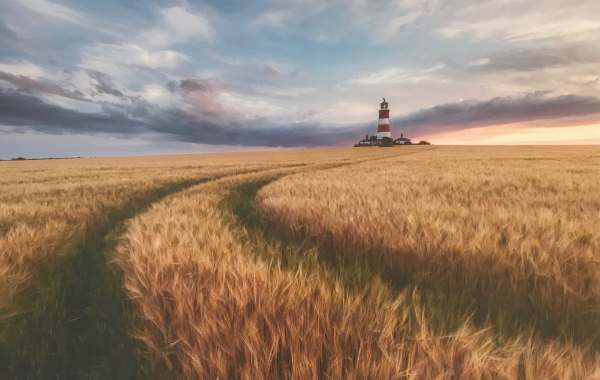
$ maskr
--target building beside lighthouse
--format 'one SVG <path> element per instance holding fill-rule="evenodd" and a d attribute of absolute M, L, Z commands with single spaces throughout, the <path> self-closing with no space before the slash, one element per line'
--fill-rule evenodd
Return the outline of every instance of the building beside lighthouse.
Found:
<path fill-rule="evenodd" d="M 376 137 L 379 142 L 385 138 L 392 138 L 391 131 L 390 121 L 389 117 L 390 111 L 388 107 L 388 102 L 383 97 L 383 101 L 380 104 L 378 123 L 377 132 Z"/>

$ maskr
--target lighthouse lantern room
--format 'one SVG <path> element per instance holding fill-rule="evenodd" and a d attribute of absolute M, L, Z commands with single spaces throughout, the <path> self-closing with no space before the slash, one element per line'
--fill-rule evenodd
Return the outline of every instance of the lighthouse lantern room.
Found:
<path fill-rule="evenodd" d="M 379 117 L 378 121 L 377 136 L 377 140 L 381 140 L 386 137 L 391 138 L 391 131 L 389 119 L 389 113 L 388 104 L 384 97 L 380 104 Z"/>

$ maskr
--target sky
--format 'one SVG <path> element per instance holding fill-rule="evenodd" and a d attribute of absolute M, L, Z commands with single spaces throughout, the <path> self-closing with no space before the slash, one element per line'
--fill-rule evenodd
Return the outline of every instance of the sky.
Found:
<path fill-rule="evenodd" d="M 376 129 L 378 104 L 384 96 L 390 104 L 392 133 L 438 144 L 600 144 L 600 0 L 526 0 L 329 0 L 200 1 L 52 0 L 0 0 L 0 158 L 25 157 L 121 155 L 228 151 L 271 148 L 327 146 L 348 146 Z"/>

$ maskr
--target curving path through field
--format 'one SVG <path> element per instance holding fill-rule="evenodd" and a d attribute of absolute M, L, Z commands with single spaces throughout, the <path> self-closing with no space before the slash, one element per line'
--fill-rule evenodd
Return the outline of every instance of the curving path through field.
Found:
<path fill-rule="evenodd" d="M 420 254 L 416 245 L 400 248 L 384 244 L 379 235 L 376 241 L 356 229 L 337 227 L 337 218 L 321 225 L 317 213 L 312 209 L 311 219 L 302 219 L 303 211 L 301 207 L 290 217 L 278 213 L 275 206 L 267 207 L 261 211 L 256 209 L 255 200 L 259 187 L 245 189 L 245 203 L 253 221 L 244 223 L 245 215 L 240 215 L 243 224 L 261 226 L 259 232 L 282 244 L 314 242 L 309 249 L 316 252 L 319 259 L 333 269 L 344 263 L 355 262 L 367 272 L 375 272 L 394 288 L 401 290 L 419 287 L 429 309 L 428 313 L 437 327 L 446 332 L 453 332 L 469 317 L 480 326 L 491 326 L 499 339 L 530 335 L 576 343 L 584 347 L 592 343 L 598 349 L 599 340 L 594 328 L 598 321 L 598 313 L 585 311 L 597 309 L 597 303 L 590 300 L 574 313 L 568 314 L 561 309 L 544 302 L 537 284 L 552 283 L 552 276 L 535 276 L 536 270 L 527 271 L 506 261 L 483 255 L 473 255 L 470 260 L 464 260 L 460 251 L 452 251 L 445 254 Z M 326 216 L 349 217 L 359 217 L 350 212 L 338 212 L 345 207 L 352 207 L 351 203 L 335 202 L 331 214 L 327 212 L 327 202 L 320 202 L 318 192 L 304 189 L 305 193 L 297 192 L 301 195 L 312 192 L 312 200 L 320 205 L 317 209 Z M 309 189 L 312 183 L 324 184 L 328 182 L 328 175 L 321 174 L 306 182 Z M 525 286 L 512 286 L 521 270 L 532 275 L 519 282 Z M 345 187 L 330 187 L 327 197 L 335 196 L 335 192 Z M 296 177 L 297 186 L 304 186 L 304 178 Z M 368 217 L 377 218 L 376 214 L 368 214 L 363 221 L 367 227 Z M 352 224 L 346 220 L 340 220 L 340 226 Z M 525 260 L 522 266 L 536 264 Z M 280 202 L 280 207 L 285 210 L 286 202 Z M 344 169 L 345 175 L 351 175 L 351 170 Z M 558 295 L 568 299 L 568 294 Z M 453 320 L 447 316 L 456 316 Z M 427 239 L 423 237 L 424 246 Z"/>
<path fill-rule="evenodd" d="M 409 300 L 404 304 L 410 307 L 409 318 L 417 320 L 424 311 L 441 334 L 454 334 L 462 328 L 466 321 L 472 321 L 473 305 L 450 299 L 448 294 L 441 294 L 434 290 L 418 289 L 410 281 L 410 274 L 406 273 L 391 272 L 383 256 L 375 250 L 367 252 L 347 252 L 338 248 L 342 245 L 335 243 L 339 236 L 314 236 L 298 234 L 285 226 L 275 223 L 257 209 L 256 198 L 259 191 L 267 185 L 288 175 L 284 174 L 276 177 L 265 178 L 243 183 L 232 189 L 221 205 L 234 218 L 229 222 L 249 233 L 241 235 L 254 247 L 254 254 L 262 260 L 273 263 L 291 272 L 304 271 L 317 274 L 320 278 L 334 285 L 342 285 L 349 293 L 361 295 L 366 299 L 372 297 L 393 299 L 399 295 Z M 517 338 L 525 336 L 538 350 L 563 344 L 567 351 L 586 352 L 591 363 L 597 363 L 598 359 L 587 347 L 589 342 L 584 339 L 576 342 L 580 347 L 572 346 L 573 342 L 556 343 L 555 338 L 561 339 L 560 331 L 551 336 L 545 331 L 541 335 L 549 340 L 541 340 L 533 335 L 537 334 L 535 322 L 529 324 L 526 318 L 524 323 L 507 335 L 503 335 L 507 330 L 493 324 L 496 320 L 484 317 L 478 323 L 480 327 L 490 329 L 495 344 L 508 346 Z M 497 312 L 497 309 L 475 310 L 481 313 Z"/>
<path fill-rule="evenodd" d="M 29 344 L 9 353 L 9 378 L 99 378 L 466 378 L 585 378 L 599 371 L 598 359 L 577 348 L 565 351 L 564 346 L 534 342 L 512 341 L 497 345 L 489 331 L 473 329 L 457 314 L 458 327 L 449 333 L 432 330 L 427 319 L 431 305 L 422 306 L 418 292 L 400 291 L 375 260 L 345 255 L 312 242 L 308 237 L 296 236 L 282 226 L 276 227 L 259 215 L 255 202 L 256 194 L 264 185 L 288 175 L 334 168 L 385 157 L 380 156 L 258 170 L 238 175 L 203 178 L 171 184 L 142 194 L 125 209 L 113 210 L 106 223 L 94 226 L 74 256 L 54 261 L 46 276 L 61 279 L 54 298 L 62 298 L 61 307 L 42 315 L 26 315 L 13 325 L 18 337 Z"/>
<path fill-rule="evenodd" d="M 343 261 L 337 253 L 325 258 L 309 244 L 292 244 L 286 239 L 268 239 L 270 225 L 255 226 L 261 222 L 254 209 L 254 193 L 264 184 L 287 175 L 327 168 L 313 165 L 305 168 L 283 169 L 222 179 L 193 187 L 173 195 L 127 224 L 127 230 L 116 251 L 115 262 L 123 275 L 123 286 L 132 303 L 131 311 L 135 321 L 134 333 L 145 359 L 144 373 L 155 377 L 198 378 L 439 378 L 443 379 L 518 378 L 586 378 L 599 370 L 598 361 L 583 350 L 560 345 L 518 340 L 496 345 L 489 331 L 475 329 L 461 321 L 461 327 L 449 334 L 432 330 L 417 295 L 398 293 L 380 274 L 378 269 L 354 260 Z M 354 161 L 327 163 L 329 167 Z"/>
<path fill-rule="evenodd" d="M 139 192 L 130 199 L 128 204 L 104 208 L 82 232 L 78 231 L 66 245 L 57 249 L 62 254 L 49 254 L 41 260 L 32 261 L 31 280 L 24 283 L 11 306 L 10 314 L 1 309 L 0 328 L 0 367 L 5 378 L 20 378 L 77 377 L 104 378 L 117 375 L 123 378 L 130 378 L 139 372 L 139 364 L 133 352 L 134 348 L 127 332 L 131 323 L 128 300 L 123 291 L 119 272 L 113 270 L 107 264 L 113 254 L 118 241 L 125 232 L 125 225 L 169 195 L 180 192 L 196 185 L 225 176 L 205 175 L 201 178 L 172 181 L 159 187 Z M 271 168 L 284 167 L 290 168 L 303 166 L 307 163 L 293 162 L 285 163 L 269 163 L 261 169 L 235 169 L 236 174 L 257 172 Z"/>
<path fill-rule="evenodd" d="M 25 379 L 48 378 L 132 379 L 139 375 L 140 370 L 134 345 L 129 335 L 131 325 L 129 303 L 122 287 L 120 273 L 110 268 L 109 262 L 126 223 L 168 196 L 194 186 L 228 176 L 220 175 L 171 182 L 135 195 L 124 208 L 107 209 L 101 223 L 88 227 L 70 254 L 52 256 L 37 265 L 33 278 L 19 298 L 19 307 L 24 311 L 1 321 L 0 362 L 3 378 Z M 242 174 L 261 170 L 242 170 Z"/>
<path fill-rule="evenodd" d="M 392 337 L 406 327 L 405 321 L 392 312 L 396 304 L 385 301 L 383 305 L 372 299 L 368 303 L 306 273 L 283 271 L 254 256 L 254 247 L 249 245 L 244 233 L 228 223 L 231 217 L 222 204 L 236 186 L 278 177 L 305 169 L 289 170 L 276 170 L 252 175 L 233 177 L 200 185 L 174 195 L 128 224 L 127 233 L 117 251 L 116 263 L 124 275 L 124 286 L 133 303 L 133 313 L 136 317 L 135 335 L 151 363 L 156 366 L 148 372 L 165 376 L 188 378 L 363 378 L 367 377 L 392 378 L 407 370 L 414 360 L 396 360 L 405 353 L 404 345 Z M 372 316 L 372 308 L 388 311 Z M 423 349 L 413 345 L 411 349 Z"/>

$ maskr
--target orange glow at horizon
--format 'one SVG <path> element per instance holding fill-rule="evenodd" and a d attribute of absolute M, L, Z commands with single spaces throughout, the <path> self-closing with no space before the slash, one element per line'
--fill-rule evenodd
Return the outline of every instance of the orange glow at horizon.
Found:
<path fill-rule="evenodd" d="M 420 139 L 426 140 L 438 145 L 591 145 L 600 144 L 600 123 L 565 127 L 532 127 L 521 125 L 508 125 L 474 128 L 436 134 L 423 135 Z"/>

